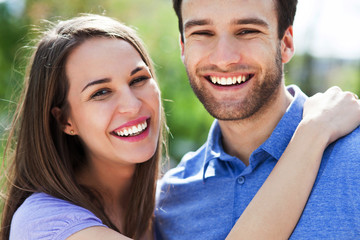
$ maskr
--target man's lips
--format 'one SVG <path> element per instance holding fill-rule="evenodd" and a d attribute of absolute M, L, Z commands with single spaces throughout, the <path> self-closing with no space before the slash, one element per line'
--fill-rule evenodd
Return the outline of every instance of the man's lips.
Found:
<path fill-rule="evenodd" d="M 111 132 L 111 134 L 116 136 L 123 137 L 131 137 L 139 135 L 142 133 L 147 130 L 150 118 L 146 117 L 142 117 L 138 119 L 124 124 Z"/>
<path fill-rule="evenodd" d="M 226 76 L 222 76 L 208 75 L 204 76 L 208 81 L 215 85 L 224 86 L 226 86 L 239 85 L 246 82 L 251 79 L 254 75 L 255 74 L 242 74 L 238 75 Z"/>

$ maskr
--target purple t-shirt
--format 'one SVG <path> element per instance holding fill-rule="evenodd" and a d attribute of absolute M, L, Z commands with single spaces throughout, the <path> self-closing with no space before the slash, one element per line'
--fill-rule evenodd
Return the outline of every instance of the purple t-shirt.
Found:
<path fill-rule="evenodd" d="M 78 206 L 71 203 L 51 196 L 43 193 L 34 193 L 24 201 L 24 202 L 17 210 L 14 215 L 11 223 L 10 240 L 37 239 L 35 240 L 44 239 L 62 240 L 67 238 L 71 235 L 83 229 L 94 226 L 102 226 L 106 227 L 99 218 L 98 218 L 91 212 L 84 208 Z"/>

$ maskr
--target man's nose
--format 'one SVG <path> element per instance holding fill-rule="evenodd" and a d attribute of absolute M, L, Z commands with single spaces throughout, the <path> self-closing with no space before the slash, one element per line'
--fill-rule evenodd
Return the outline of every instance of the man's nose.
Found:
<path fill-rule="evenodd" d="M 237 45 L 236 39 L 232 36 L 224 35 L 225 36 L 220 36 L 217 41 L 216 41 L 210 54 L 209 59 L 210 63 L 217 66 L 221 69 L 226 70 L 229 65 L 234 64 L 239 62 L 241 57 L 240 51 Z"/>

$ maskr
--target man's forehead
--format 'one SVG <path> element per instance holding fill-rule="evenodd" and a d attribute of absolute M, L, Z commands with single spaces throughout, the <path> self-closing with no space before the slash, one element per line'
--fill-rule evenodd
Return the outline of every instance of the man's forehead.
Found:
<path fill-rule="evenodd" d="M 241 14 L 241 11 L 247 12 L 252 11 L 254 13 L 263 11 L 269 13 L 269 11 L 275 13 L 276 8 L 275 7 L 275 1 L 269 0 L 209 0 L 183 0 L 181 7 L 182 16 L 184 17 L 188 15 L 190 16 L 194 15 L 209 14 L 210 11 L 214 14 L 221 11 L 226 11 L 229 13 L 237 14 Z"/>
<path fill-rule="evenodd" d="M 182 18 L 184 27 L 188 27 L 194 25 L 211 25 L 220 22 L 225 22 L 232 25 L 252 23 L 259 24 L 268 27 L 273 20 L 276 19 L 276 15 L 275 8 L 271 0 L 228 0 L 224 1 L 218 0 L 184 0 L 182 7 Z"/>

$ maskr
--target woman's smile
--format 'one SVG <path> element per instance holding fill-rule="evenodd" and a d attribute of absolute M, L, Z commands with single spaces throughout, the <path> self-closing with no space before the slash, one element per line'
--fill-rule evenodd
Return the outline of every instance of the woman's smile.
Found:
<path fill-rule="evenodd" d="M 131 142 L 139 141 L 147 137 L 149 133 L 150 118 L 148 117 L 142 117 L 138 119 L 127 123 L 112 131 L 110 134 L 123 140 Z"/>

